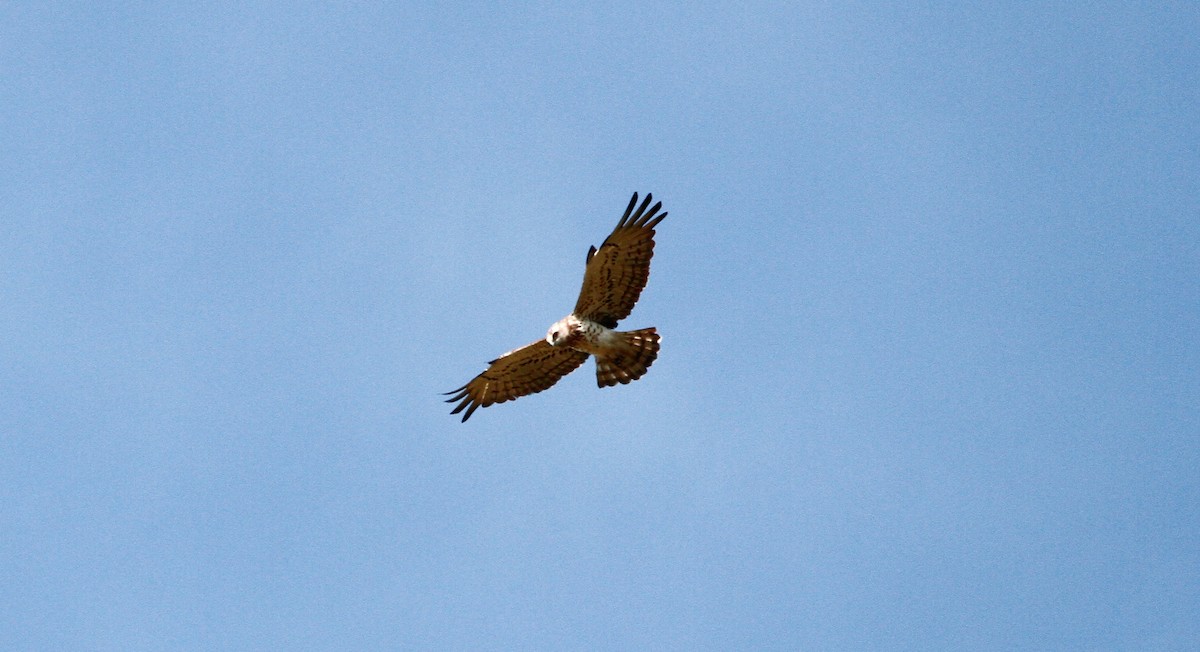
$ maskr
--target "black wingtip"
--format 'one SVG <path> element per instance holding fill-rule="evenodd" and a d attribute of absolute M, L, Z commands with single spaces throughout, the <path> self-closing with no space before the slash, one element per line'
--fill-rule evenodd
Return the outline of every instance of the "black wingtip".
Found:
<path fill-rule="evenodd" d="M 441 394 L 445 396 L 452 396 L 444 401 L 448 403 L 456 402 L 464 397 L 469 393 L 466 385 L 465 385 L 457 389 Z"/>
<path fill-rule="evenodd" d="M 621 219 L 618 224 L 618 228 L 624 225 L 632 212 L 638 198 L 638 193 L 634 192 L 630 201 Z"/>
<path fill-rule="evenodd" d="M 646 226 L 651 229 L 658 225 L 668 214 L 668 212 L 664 212 L 651 219 L 646 222 Z"/>
<path fill-rule="evenodd" d="M 642 203 L 633 215 L 631 223 L 636 225 L 643 216 L 653 197 L 651 193 L 647 193 Z M 654 210 L 657 210 L 658 206 L 656 206 Z M 659 205 L 661 205 L 661 201 Z"/>
<path fill-rule="evenodd" d="M 476 409 L 478 409 L 481 405 L 475 398 L 469 395 L 469 392 L 465 386 L 455 391 L 455 395 L 445 401 L 446 403 L 460 402 L 449 414 L 455 415 L 466 409 L 466 411 L 462 418 L 462 422 L 466 421 Z"/>

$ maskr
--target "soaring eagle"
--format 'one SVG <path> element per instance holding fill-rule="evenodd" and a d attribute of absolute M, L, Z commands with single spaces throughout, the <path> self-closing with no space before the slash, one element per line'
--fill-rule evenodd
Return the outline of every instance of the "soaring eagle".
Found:
<path fill-rule="evenodd" d="M 465 385 L 445 394 L 452 395 L 446 402 L 460 402 L 450 414 L 466 411 L 462 418 L 464 423 L 478 407 L 486 407 L 545 390 L 582 364 L 590 354 L 596 357 L 597 384 L 601 388 L 630 382 L 643 376 L 657 357 L 661 339 L 654 327 L 624 332 L 615 331 L 618 321 L 629 316 L 647 282 L 654 245 L 654 229 L 668 214 L 659 212 L 661 201 L 650 206 L 652 195 L 648 194 L 636 211 L 638 195 L 634 193 L 626 210 L 615 228 L 598 249 L 593 246 L 588 251 L 582 290 L 572 313 L 552 325 L 544 338 L 509 352 L 490 362 L 488 368 Z"/>

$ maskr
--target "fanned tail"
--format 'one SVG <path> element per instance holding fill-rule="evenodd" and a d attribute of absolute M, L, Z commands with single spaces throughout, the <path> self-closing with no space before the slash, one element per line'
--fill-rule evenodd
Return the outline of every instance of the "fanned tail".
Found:
<path fill-rule="evenodd" d="M 613 352 L 604 356 L 596 356 L 597 383 L 601 388 L 618 384 L 626 384 L 643 376 L 656 358 L 660 348 L 660 338 L 654 327 L 634 331 L 615 333 L 621 337 L 622 345 L 615 348 Z"/>

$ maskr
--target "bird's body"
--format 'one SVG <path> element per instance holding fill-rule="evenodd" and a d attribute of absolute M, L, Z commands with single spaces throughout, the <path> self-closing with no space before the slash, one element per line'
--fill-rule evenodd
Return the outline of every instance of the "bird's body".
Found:
<path fill-rule="evenodd" d="M 547 342 L 554 346 L 565 346 L 594 355 L 600 355 L 618 344 L 619 337 L 616 331 L 594 321 L 583 319 L 571 314 L 552 325 L 547 335 Z"/>
<path fill-rule="evenodd" d="M 506 353 L 490 363 L 489 368 L 466 385 L 447 394 L 454 394 L 447 402 L 461 401 L 451 414 L 467 409 L 462 420 L 466 421 L 476 409 L 542 391 L 582 364 L 590 354 L 596 358 L 598 387 L 626 384 L 643 376 L 657 356 L 661 339 L 654 328 L 623 332 L 615 331 L 618 321 L 628 316 L 646 283 L 654 245 L 654 228 L 668 213 L 656 214 L 662 203 L 647 209 L 652 198 L 650 194 L 634 214 L 637 197 L 635 192 L 623 217 L 599 249 L 592 247 L 588 252 L 583 286 L 575 308 L 571 314 L 552 325 L 544 339 Z"/>
<path fill-rule="evenodd" d="M 601 388 L 619 383 L 626 384 L 643 376 L 657 356 L 661 339 L 654 328 L 625 332 L 619 332 L 594 321 L 583 319 L 571 314 L 553 325 L 547 335 L 546 341 L 553 346 L 565 347 L 595 356 L 597 366 L 597 384 Z"/>

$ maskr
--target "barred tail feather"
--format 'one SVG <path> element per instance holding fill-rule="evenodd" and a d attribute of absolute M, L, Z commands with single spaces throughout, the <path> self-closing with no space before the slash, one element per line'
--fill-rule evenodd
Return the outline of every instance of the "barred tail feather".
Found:
<path fill-rule="evenodd" d="M 660 348 L 660 338 L 654 327 L 635 331 L 615 333 L 621 337 L 622 345 L 606 356 L 596 355 L 597 384 L 601 388 L 618 384 L 626 384 L 643 376 L 656 358 Z"/>

